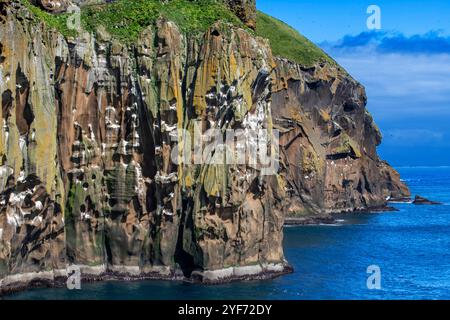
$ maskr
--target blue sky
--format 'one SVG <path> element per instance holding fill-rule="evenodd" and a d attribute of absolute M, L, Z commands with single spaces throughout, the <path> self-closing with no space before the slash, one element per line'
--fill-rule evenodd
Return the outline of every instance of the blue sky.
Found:
<path fill-rule="evenodd" d="M 420 34 L 439 29 L 450 31 L 450 20 L 447 16 L 450 12 L 450 1 L 440 0 L 419 1 L 415 0 L 374 0 L 370 1 L 356 0 L 257 0 L 258 9 L 281 19 L 297 29 L 314 42 L 321 42 L 325 40 L 337 40 L 348 34 L 356 34 L 366 31 L 366 21 L 367 17 L 366 10 L 369 5 L 376 4 L 382 9 L 382 29 L 387 30 L 397 30 L 407 35 Z"/>
<path fill-rule="evenodd" d="M 402 1 L 398 0 L 384 1 L 343 0 L 337 1 L 289 0 L 257 0 L 259 9 L 286 22 L 323 48 L 366 87 L 369 100 L 368 108 L 383 132 L 384 140 L 379 149 L 381 156 L 392 164 L 398 166 L 450 165 L 450 18 L 450 1 L 443 0 L 425 1 Z M 382 29 L 377 31 L 368 30 L 366 24 L 367 16 L 367 6 L 375 4 L 381 8 Z"/>

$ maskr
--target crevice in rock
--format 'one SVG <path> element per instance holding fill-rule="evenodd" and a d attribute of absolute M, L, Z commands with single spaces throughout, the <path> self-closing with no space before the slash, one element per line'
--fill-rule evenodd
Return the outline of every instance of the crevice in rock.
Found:
<path fill-rule="evenodd" d="M 352 155 L 348 153 L 337 153 L 339 154 L 334 154 L 328 155 L 326 156 L 327 160 L 332 160 L 336 161 L 337 160 L 341 160 L 346 158 Z"/>
<path fill-rule="evenodd" d="M 6 6 L 7 8 L 7 3 L 5 1 L 1 1 L 0 4 L 0 23 L 4 24 L 6 21 L 7 13 Z"/>
<path fill-rule="evenodd" d="M 3 45 L 0 41 L 0 64 L 4 62 L 6 59 L 6 57 L 2 55 L 3 51 Z"/>
<path fill-rule="evenodd" d="M 12 108 L 12 105 L 14 100 L 11 90 L 8 89 L 2 93 L 2 115 L 3 119 L 7 121 L 11 114 L 10 112 Z"/>
<path fill-rule="evenodd" d="M 109 237 L 106 231 L 104 234 L 104 246 L 106 255 L 105 259 L 107 263 L 111 265 L 112 263 L 112 259 L 113 257 L 110 242 Z"/>
<path fill-rule="evenodd" d="M 345 102 L 343 106 L 344 111 L 348 113 L 353 112 L 358 108 L 358 105 L 356 103 L 352 102 Z"/>
<path fill-rule="evenodd" d="M 23 72 L 19 63 L 16 72 L 16 110 L 16 124 L 20 134 L 23 135 L 27 135 L 30 129 L 31 124 L 34 120 L 34 114 L 28 100 L 29 96 L 30 83 L 26 76 Z"/>
<path fill-rule="evenodd" d="M 181 214 L 177 240 L 175 254 L 175 261 L 180 267 L 183 273 L 186 278 L 190 278 L 193 271 L 196 269 L 194 257 L 189 253 L 185 251 L 184 244 L 184 237 L 190 234 L 185 234 L 185 230 L 194 230 L 195 226 L 193 221 L 192 212 L 194 204 L 192 198 L 183 199 L 182 212 Z M 195 241 L 192 238 L 191 241 Z"/>
<path fill-rule="evenodd" d="M 155 121 L 155 120 L 143 98 L 142 92 L 140 86 L 136 84 L 136 95 L 134 99 L 137 103 L 137 109 L 139 121 L 139 137 L 141 141 L 140 145 L 140 149 L 143 155 L 142 173 L 144 177 L 148 177 L 153 178 L 156 174 L 157 170 L 155 162 L 155 139 L 153 130 L 152 125 Z"/>

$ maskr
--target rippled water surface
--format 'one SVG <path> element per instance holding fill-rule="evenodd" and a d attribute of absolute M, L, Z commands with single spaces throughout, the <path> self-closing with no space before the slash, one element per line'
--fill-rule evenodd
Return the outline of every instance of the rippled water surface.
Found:
<path fill-rule="evenodd" d="M 441 206 L 416 206 L 409 204 L 396 204 L 397 212 L 344 216 L 335 226 L 315 226 L 288 228 L 285 231 L 285 252 L 288 260 L 295 267 L 295 273 L 272 280 L 211 286 L 192 285 L 180 282 L 147 281 L 141 282 L 112 282 L 84 284 L 81 291 L 71 291 L 64 289 L 37 289 L 8 297 L 14 299 L 450 299 L 450 168 L 399 168 L 403 178 L 411 188 L 412 192 L 445 204 Z M 381 290 L 368 290 L 366 283 L 368 275 L 366 271 L 369 265 L 378 265 L 381 269 Z"/>

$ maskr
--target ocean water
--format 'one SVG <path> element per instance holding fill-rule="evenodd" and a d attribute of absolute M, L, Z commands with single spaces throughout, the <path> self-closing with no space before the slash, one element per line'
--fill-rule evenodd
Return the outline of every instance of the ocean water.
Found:
<path fill-rule="evenodd" d="M 189 284 L 181 282 L 148 281 L 138 282 L 110 282 L 83 284 L 81 291 L 70 291 L 66 289 L 35 289 L 8 297 L 10 299 L 240 299 L 287 299 L 292 300 L 303 299 L 307 300 L 316 299 L 450 299 L 450 167 L 432 168 L 398 168 L 402 176 L 414 193 L 445 204 L 441 206 L 415 206 L 411 204 L 394 204 L 399 212 L 393 212 L 342 216 L 336 225 L 326 226 L 311 226 L 286 228 L 284 245 L 287 258 L 295 269 L 295 273 L 271 280 L 227 284 L 218 286 L 206 286 Z M 367 267 L 374 265 L 379 266 L 381 273 L 381 290 L 371 290 L 367 288 Z"/>

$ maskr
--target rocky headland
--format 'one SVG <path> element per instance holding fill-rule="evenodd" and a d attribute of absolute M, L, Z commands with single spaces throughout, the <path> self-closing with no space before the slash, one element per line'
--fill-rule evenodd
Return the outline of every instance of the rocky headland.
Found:
<path fill-rule="evenodd" d="M 285 218 L 295 221 L 329 221 L 334 213 L 365 211 L 386 207 L 388 199 L 410 197 L 409 192 L 396 171 L 378 157 L 376 149 L 383 139 L 366 107 L 367 98 L 363 87 L 322 51 L 282 22 L 256 11 L 254 0 L 195 1 L 88 1 L 0 0 L 0 82 L 2 127 L 0 135 L 0 294 L 37 285 L 57 285 L 66 281 L 68 265 L 79 266 L 85 280 L 120 279 L 185 279 L 209 283 L 272 277 L 293 271 L 284 257 L 282 243 Z M 249 164 L 179 164 L 171 156 L 175 148 L 183 148 L 187 142 L 178 130 L 192 131 L 197 123 L 203 132 L 209 129 L 248 131 L 258 129 L 280 132 L 279 141 L 268 141 L 269 145 L 280 144 L 277 171 L 269 176 Z M 79 28 L 70 28 L 78 19 L 66 11 L 74 3 L 81 6 Z"/>

